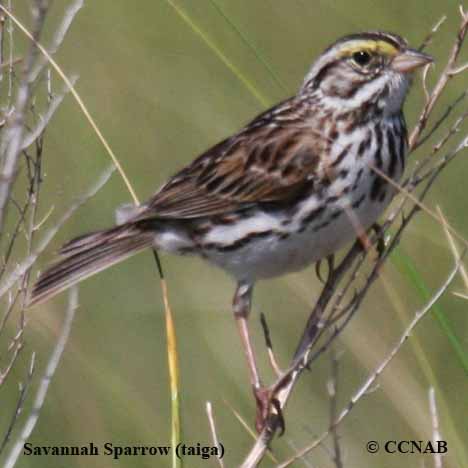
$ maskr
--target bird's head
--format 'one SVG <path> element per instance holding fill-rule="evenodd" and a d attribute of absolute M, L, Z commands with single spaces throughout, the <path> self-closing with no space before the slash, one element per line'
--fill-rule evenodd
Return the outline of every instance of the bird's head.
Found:
<path fill-rule="evenodd" d="M 351 110 L 355 108 L 360 108 L 363 104 L 371 102 L 382 108 L 385 113 L 394 113 L 400 111 L 409 87 L 412 73 L 419 68 L 433 61 L 430 56 L 410 48 L 405 40 L 396 34 L 375 31 L 351 35 L 341 38 L 324 51 L 312 66 L 304 81 L 302 92 L 309 93 L 318 93 L 324 105 Z"/>

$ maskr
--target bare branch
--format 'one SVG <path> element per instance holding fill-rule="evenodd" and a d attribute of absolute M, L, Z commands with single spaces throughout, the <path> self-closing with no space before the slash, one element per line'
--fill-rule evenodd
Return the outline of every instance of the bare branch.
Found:
<path fill-rule="evenodd" d="M 14 295 L 11 290 L 10 292 L 9 290 L 8 304 L 4 314 L 0 323 L 0 335 L 4 330 L 7 322 L 19 297 L 21 292 L 19 288 L 18 290 L 14 292 Z"/>
<path fill-rule="evenodd" d="M 135 204 L 139 205 L 139 200 L 118 159 L 92 117 L 84 103 L 66 75 L 60 67 L 44 48 L 18 20 L 18 19 L 0 5 L 0 10 L 3 10 L 20 30 L 27 36 L 47 59 L 50 64 L 70 90 L 70 92 L 80 108 L 83 114 L 93 129 L 96 135 L 106 150 L 106 151 L 112 160 L 125 184 Z"/>
<path fill-rule="evenodd" d="M 387 247 L 375 263 L 362 288 L 353 297 L 343 309 L 343 322 L 337 326 L 322 346 L 311 356 L 311 350 L 326 328 L 327 321 L 324 317 L 326 307 L 335 293 L 338 285 L 344 275 L 353 266 L 360 253 L 363 257 L 357 263 L 346 287 L 354 280 L 367 251 L 363 252 L 359 242 L 349 251 L 338 267 L 331 272 L 314 309 L 311 314 L 292 365 L 275 384 L 271 387 L 272 395 L 279 403 L 280 408 L 284 407 L 303 369 L 327 349 L 331 343 L 345 327 L 359 307 L 371 286 L 378 276 L 381 267 L 398 243 L 405 229 L 413 218 L 421 209 L 421 203 L 443 168 L 463 149 L 467 146 L 468 138 L 465 137 L 453 151 L 443 158 L 437 169 L 430 176 L 418 199 L 411 197 L 414 204 L 408 215 L 404 217 L 400 226 Z M 271 416 L 264 431 L 260 435 L 256 443 L 245 460 L 243 468 L 254 466 L 261 460 L 266 447 L 275 434 L 278 422 L 278 413 L 272 408 Z M 385 230 L 397 219 L 396 214 L 392 213 L 385 224 Z M 416 185 L 412 185 L 404 192 L 407 197 Z M 333 307 L 330 316 L 335 313 Z M 399 209 L 403 208 L 403 202 Z M 335 307 L 339 304 L 335 301 Z M 321 441 L 316 441 L 318 445 Z M 466 241 L 462 238 L 465 245 Z"/>
<path fill-rule="evenodd" d="M 338 378 L 339 364 L 337 355 L 334 347 L 331 347 L 331 375 L 327 385 L 330 402 L 330 431 L 332 436 L 334 452 L 333 458 L 336 468 L 343 468 L 343 465 L 339 437 L 337 430 L 337 426 L 335 422 L 337 418 L 337 396 Z"/>
<path fill-rule="evenodd" d="M 7 68 L 7 67 L 9 68 L 13 66 L 14 65 L 21 63 L 24 60 L 21 58 L 17 58 L 11 61 L 4 62 L 0 62 L 0 69 Z"/>
<path fill-rule="evenodd" d="M 431 44 L 433 38 L 447 18 L 447 16 L 443 15 L 440 19 L 433 27 L 422 43 L 418 50 L 420 51 L 424 50 L 427 46 Z"/>
<path fill-rule="evenodd" d="M 33 81 L 31 75 L 32 69 L 36 60 L 38 49 L 33 42 L 26 57 L 23 77 L 18 88 L 16 102 L 14 106 L 14 112 L 8 120 L 5 127 L 4 139 L 0 147 L 0 159 L 1 163 L 0 170 L 0 236 L 3 231 L 3 226 L 6 214 L 7 204 L 16 174 L 23 136 L 25 115 L 30 96 Z M 33 36 L 36 41 L 39 39 L 45 20 L 48 8 L 48 4 L 46 0 L 36 0 L 33 7 L 34 29 Z"/>
<path fill-rule="evenodd" d="M 428 392 L 429 400 L 429 405 L 432 423 L 432 441 L 435 447 L 437 447 L 438 442 L 442 440 L 439 428 L 439 424 L 437 408 L 435 396 L 435 391 L 433 387 L 430 387 Z M 442 457 L 438 450 L 434 450 L 434 468 L 443 468 Z"/>
<path fill-rule="evenodd" d="M 462 73 L 468 70 L 468 63 L 453 69 L 449 71 L 449 76 L 452 77 Z"/>
<path fill-rule="evenodd" d="M 331 272 L 314 309 L 311 314 L 291 367 L 282 376 L 271 388 L 272 397 L 278 402 L 280 409 L 284 407 L 303 369 L 327 349 L 331 343 L 345 327 L 359 307 L 371 286 L 378 276 L 379 269 L 397 245 L 404 231 L 417 212 L 421 209 L 421 202 L 426 195 L 442 169 L 467 145 L 468 138 L 464 138 L 454 150 L 445 157 L 428 179 L 424 188 L 418 199 L 411 197 L 414 205 L 409 214 L 405 217 L 390 243 L 375 263 L 361 290 L 353 296 L 349 303 L 344 307 L 343 322 L 337 326 L 322 346 L 313 355 L 309 353 L 326 328 L 327 321 L 324 317 L 326 307 L 335 293 L 338 285 L 344 275 L 355 263 L 358 256 L 362 255 L 349 281 L 354 280 L 367 251 L 363 251 L 359 242 L 350 250 L 338 267 Z M 275 408 L 272 408 L 269 420 L 265 428 L 258 438 L 256 443 L 244 461 L 242 468 L 248 468 L 257 465 L 262 458 L 268 445 L 276 432 L 279 416 Z M 388 361 L 365 386 L 362 394 L 357 395 L 358 399 L 369 390 L 374 381 L 389 361 Z M 394 213 L 391 221 L 386 223 L 386 229 L 397 218 Z M 321 443 L 324 437 L 314 442 L 314 447 Z M 418 314 L 416 323 L 410 325 L 410 332 L 420 318 Z M 349 408 L 344 411 L 350 411 L 355 402 L 354 398 Z M 415 186 L 411 186 L 408 190 L 414 190 Z M 342 420 L 343 412 L 338 419 Z M 390 360 L 394 357 L 392 353 Z M 462 239 L 466 246 L 466 241 Z M 334 313 L 334 308 L 330 314 Z M 424 313 L 428 310 L 424 309 Z"/>
<path fill-rule="evenodd" d="M 58 108 L 62 102 L 65 95 L 69 92 L 69 88 L 65 88 L 62 92 L 52 98 L 46 111 L 44 115 L 40 116 L 40 120 L 38 124 L 35 128 L 24 135 L 23 140 L 21 146 L 21 151 L 27 148 L 37 140 L 43 132 Z M 78 77 L 71 77 L 70 80 L 73 86 L 74 86 Z"/>
<path fill-rule="evenodd" d="M 432 127 L 426 134 L 426 135 L 419 140 L 418 146 L 423 145 L 440 127 L 447 119 L 455 108 L 459 104 L 466 98 L 468 94 L 468 90 L 465 90 L 455 101 L 448 106 L 446 110 L 441 117 Z"/>
<path fill-rule="evenodd" d="M 51 380 L 57 368 L 68 340 L 75 313 L 78 306 L 78 290 L 76 286 L 70 289 L 68 306 L 63 326 L 61 332 L 47 366 L 37 391 L 31 412 L 15 444 L 9 454 L 4 465 L 5 468 L 13 468 L 18 458 L 22 452 L 25 443 L 32 433 L 37 422 L 48 391 Z"/>
<path fill-rule="evenodd" d="M 8 99 L 7 107 L 10 107 L 10 101 L 12 96 L 13 80 L 13 53 L 14 45 L 13 34 L 14 28 L 11 19 L 9 19 L 6 28 L 8 33 L 9 41 L 9 62 L 10 64 L 8 72 L 8 91 L 7 95 Z M 11 10 L 12 6 L 11 1 L 13 0 L 8 0 L 8 9 Z"/>
<path fill-rule="evenodd" d="M 19 264 L 9 276 L 0 283 L 0 298 L 28 271 L 62 226 L 72 215 L 75 211 L 96 194 L 107 182 L 115 170 L 115 166 L 112 165 L 103 172 L 99 178 L 88 191 L 77 200 L 61 217 L 54 227 L 53 227 L 42 237 L 33 253 L 32 253 Z"/>
<path fill-rule="evenodd" d="M 25 383 L 20 385 L 20 392 L 15 409 L 12 416 L 6 432 L 0 446 L 0 453 L 3 453 L 4 450 L 11 437 L 13 430 L 16 425 L 19 416 L 23 410 L 24 406 L 33 377 L 35 366 L 35 353 L 32 353 L 31 359 Z"/>
<path fill-rule="evenodd" d="M 58 50 L 63 42 L 68 31 L 76 15 L 83 6 L 84 2 L 83 0 L 74 0 L 72 4 L 67 9 L 62 19 L 60 24 L 56 30 L 51 43 L 48 48 L 48 53 L 50 56 L 55 54 Z M 47 57 L 42 56 L 35 67 L 32 71 L 32 75 L 33 79 L 37 79 L 37 78 L 47 64 Z"/>
<path fill-rule="evenodd" d="M 462 45 L 464 41 L 468 26 L 468 17 L 461 8 L 462 21 L 454 44 L 447 63 L 427 102 L 409 139 L 409 147 L 412 152 L 415 149 L 419 146 L 419 141 L 421 134 L 425 128 L 429 117 L 436 103 L 440 97 L 448 82 L 452 76 L 451 73 L 455 68 L 455 64 L 458 58 Z"/>
<path fill-rule="evenodd" d="M 219 448 L 220 446 L 219 441 L 217 435 L 216 426 L 215 424 L 213 415 L 211 402 L 208 401 L 206 404 L 206 409 L 210 427 L 210 429 L 214 446 L 218 447 Z M 222 458 L 220 457 L 216 457 L 220 468 L 224 468 L 224 464 Z"/>
<path fill-rule="evenodd" d="M 358 401 L 369 392 L 379 377 L 396 355 L 404 344 L 412 334 L 415 328 L 431 309 L 434 305 L 447 290 L 454 279 L 460 268 L 461 263 L 461 259 L 457 259 L 453 268 L 444 282 L 423 308 L 416 312 L 414 317 L 400 338 L 385 358 L 370 375 L 359 389 L 354 394 L 347 405 L 341 412 L 333 425 L 338 426 L 351 411 Z M 323 434 L 311 444 L 298 452 L 292 457 L 284 462 L 279 464 L 277 468 L 284 468 L 291 465 L 294 461 L 303 457 L 317 446 L 330 434 L 331 427 Z M 466 253 L 466 249 L 462 256 Z"/>
<path fill-rule="evenodd" d="M 13 347 L 13 352 L 9 362 L 6 367 L 3 371 L 0 371 L 0 386 L 3 385 L 11 370 L 18 357 L 19 354 L 22 348 L 22 342 L 20 341 L 14 340 L 12 347 Z"/>
<path fill-rule="evenodd" d="M 452 252 L 455 258 L 459 258 L 460 256 L 457 246 L 453 237 L 449 231 L 444 227 L 445 234 L 446 236 Z M 466 289 L 468 290 L 468 274 L 463 264 L 462 264 L 460 268 L 460 272 L 461 278 L 462 278 Z M 438 206 L 437 205 L 437 210 L 440 216 L 444 219 L 446 219 L 445 218 L 440 207 Z"/>
<path fill-rule="evenodd" d="M 456 296 L 466 300 L 468 300 L 468 295 L 463 294 L 456 292 L 452 293 Z"/>

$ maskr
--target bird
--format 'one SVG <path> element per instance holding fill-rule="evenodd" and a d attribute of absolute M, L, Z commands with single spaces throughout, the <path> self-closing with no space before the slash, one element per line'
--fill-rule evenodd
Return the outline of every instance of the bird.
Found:
<path fill-rule="evenodd" d="M 251 307 L 253 287 L 256 282 L 302 269 L 332 255 L 372 226 L 389 204 L 397 191 L 389 179 L 397 183 L 403 174 L 408 145 L 403 106 L 415 71 L 432 62 L 432 57 L 409 47 L 408 42 L 397 34 L 381 31 L 367 31 L 341 37 L 325 49 L 313 63 L 297 93 L 260 114 L 237 132 L 207 150 L 174 175 L 151 197 L 141 205 L 118 211 L 116 226 L 80 236 L 66 243 L 59 252 L 59 260 L 39 275 L 30 295 L 29 305 L 40 304 L 73 285 L 143 250 L 152 248 L 177 254 L 195 254 L 230 274 L 236 282 L 233 310 L 247 360 L 251 385 L 257 401 L 257 420 L 264 411 L 262 404 L 264 389 L 258 371 L 247 322 Z"/>

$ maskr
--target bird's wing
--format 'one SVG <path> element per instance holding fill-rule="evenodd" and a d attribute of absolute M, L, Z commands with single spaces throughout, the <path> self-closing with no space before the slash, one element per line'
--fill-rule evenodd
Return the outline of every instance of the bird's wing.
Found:
<path fill-rule="evenodd" d="M 249 207 L 253 204 L 267 202 L 280 203 L 291 199 L 306 186 L 310 186 L 317 176 L 320 159 L 324 152 L 326 143 L 310 124 L 305 124 L 305 113 L 310 114 L 310 108 L 296 98 L 291 98 L 259 116 L 237 134 L 225 140 L 211 148 L 174 176 L 149 200 L 138 218 L 144 218 L 154 216 L 166 218 L 195 218 L 228 213 Z"/>

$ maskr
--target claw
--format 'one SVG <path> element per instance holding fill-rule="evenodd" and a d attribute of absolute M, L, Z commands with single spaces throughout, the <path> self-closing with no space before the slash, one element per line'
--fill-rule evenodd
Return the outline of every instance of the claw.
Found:
<path fill-rule="evenodd" d="M 325 281 L 322 276 L 321 271 L 322 260 L 320 260 L 315 263 L 315 271 L 318 278 L 322 284 L 325 284 Z"/>
<path fill-rule="evenodd" d="M 277 422 L 279 430 L 279 435 L 280 437 L 284 434 L 285 430 L 285 421 L 282 409 L 281 408 L 280 402 L 275 398 L 271 399 L 271 404 L 274 408 L 277 414 Z"/>
<path fill-rule="evenodd" d="M 271 421 L 272 416 L 276 418 L 275 423 L 276 423 L 275 427 L 279 428 L 279 436 L 283 435 L 285 431 L 285 421 L 280 403 L 278 399 L 274 397 L 274 391 L 268 388 L 261 387 L 254 390 L 254 393 L 257 405 L 256 423 L 255 424 L 257 432 L 260 433 L 264 430 L 270 420 Z M 272 413 L 271 409 L 274 409 L 274 413 Z"/>
<path fill-rule="evenodd" d="M 374 223 L 371 228 L 375 233 L 377 237 L 377 241 L 376 248 L 378 255 L 380 259 L 383 255 L 385 251 L 386 246 L 382 228 L 381 227 L 378 223 Z"/>
<path fill-rule="evenodd" d="M 327 263 L 328 268 L 327 279 L 325 280 L 322 275 L 321 270 L 323 259 L 320 260 L 316 262 L 315 266 L 316 274 L 319 280 L 324 284 L 327 282 L 334 265 L 334 257 L 335 256 L 331 255 L 328 257 L 326 257 Z"/>

